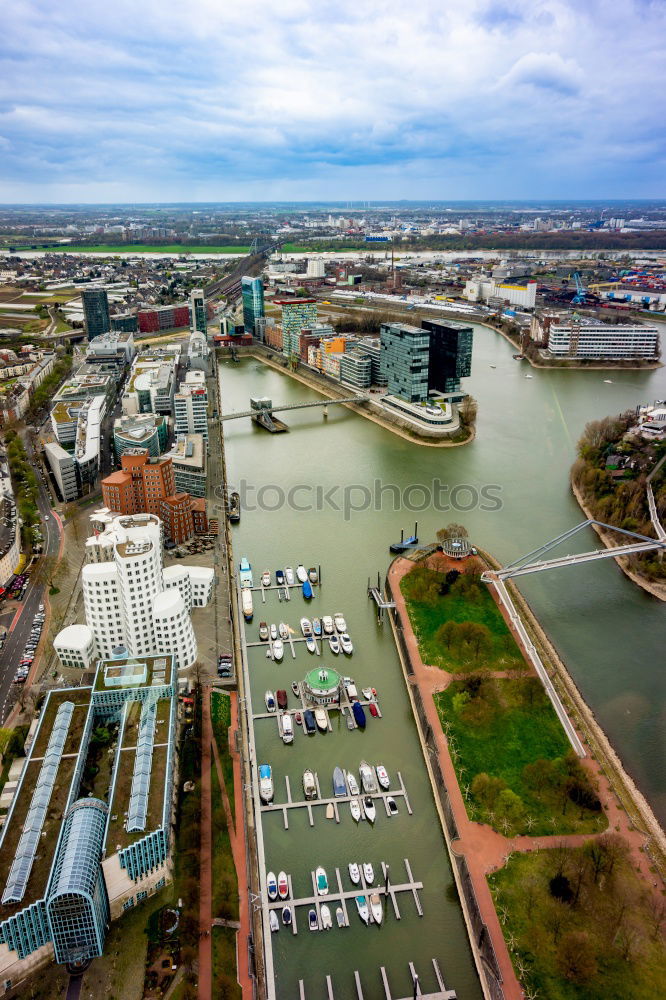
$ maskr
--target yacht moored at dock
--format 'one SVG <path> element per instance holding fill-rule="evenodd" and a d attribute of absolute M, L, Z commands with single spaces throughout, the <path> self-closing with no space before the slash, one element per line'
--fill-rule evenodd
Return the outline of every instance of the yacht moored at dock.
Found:
<path fill-rule="evenodd" d="M 251 565 L 247 557 L 243 556 L 240 561 L 239 568 L 239 582 L 241 588 L 253 588 L 253 578 Z"/>
<path fill-rule="evenodd" d="M 259 767 L 259 794 L 263 802 L 269 803 L 273 800 L 274 790 L 272 775 L 272 768 L 266 764 L 261 764 Z"/>

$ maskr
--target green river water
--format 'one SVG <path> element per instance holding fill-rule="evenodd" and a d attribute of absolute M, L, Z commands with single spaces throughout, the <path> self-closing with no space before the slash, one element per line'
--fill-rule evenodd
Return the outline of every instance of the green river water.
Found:
<path fill-rule="evenodd" d="M 651 372 L 591 372 L 539 371 L 512 360 L 512 347 L 498 334 L 476 327 L 473 374 L 467 385 L 480 404 L 476 440 L 468 446 L 443 450 L 416 446 L 341 407 L 297 411 L 283 414 L 291 433 L 272 436 L 244 420 L 224 424 L 229 482 L 250 488 L 240 524 L 234 528 L 234 556 L 248 556 L 256 574 L 288 565 L 322 565 L 322 586 L 307 609 L 300 596 L 281 606 L 274 595 L 264 607 L 255 594 L 255 618 L 247 639 L 256 639 L 258 620 L 287 621 L 296 630 L 301 616 L 343 611 L 355 648 L 353 657 L 336 664 L 334 656 L 315 658 L 353 676 L 359 686 L 376 686 L 384 719 L 369 719 L 365 732 L 340 730 L 306 739 L 298 726 L 290 748 L 281 743 L 274 720 L 256 720 L 257 761 L 272 764 L 278 801 L 284 801 L 285 774 L 297 799 L 305 766 L 318 771 L 323 794 L 328 795 L 334 766 L 356 769 L 362 758 L 402 774 L 414 812 L 410 817 L 399 798 L 400 816 L 389 819 L 379 810 L 376 825 L 355 824 L 344 804 L 339 826 L 317 811 L 314 829 L 309 827 L 305 810 L 291 810 L 287 832 L 280 813 L 263 814 L 267 868 L 291 873 L 297 895 L 312 895 L 310 872 L 321 863 L 331 879 L 338 865 L 346 889 L 351 887 L 345 870 L 349 861 L 389 862 L 392 882 L 406 880 L 403 858 L 409 858 L 414 878 L 423 882 L 423 919 L 417 916 L 411 895 L 400 895 L 401 921 L 390 915 L 380 929 L 364 926 L 350 909 L 351 928 L 310 934 L 301 908 L 297 938 L 283 929 L 273 937 L 277 995 L 282 998 L 298 997 L 298 979 L 304 979 L 308 1000 L 326 998 L 325 975 L 331 974 L 337 1000 L 355 997 L 353 970 L 359 969 L 366 1000 L 384 997 L 378 967 L 385 965 L 394 997 L 412 996 L 408 962 L 415 962 L 424 993 L 436 987 L 430 959 L 437 958 L 447 984 L 464 1000 L 481 996 L 459 906 L 446 895 L 452 876 L 389 626 L 379 628 L 366 592 L 368 576 L 384 573 L 389 561 L 388 544 L 418 521 L 422 541 L 451 520 L 465 524 L 472 540 L 506 564 L 584 519 L 567 486 L 576 441 L 586 422 L 666 395 L 666 368 Z M 635 587 L 610 560 L 523 578 L 520 585 L 625 764 L 663 823 L 666 812 L 664 769 L 664 605 Z M 220 364 L 222 412 L 247 409 L 250 395 L 267 395 L 276 403 L 318 399 L 318 393 L 252 360 Z M 315 662 L 300 643 L 295 661 L 287 651 L 282 665 L 273 664 L 259 648 L 248 650 L 254 712 L 263 711 L 263 693 L 301 678 Z M 405 508 L 424 505 L 423 487 L 431 492 L 439 481 L 439 507 L 452 502 L 451 510 Z M 589 530 L 567 546 L 567 553 L 593 548 L 597 539 Z M 342 487 L 352 485 L 350 504 L 366 508 L 344 515 Z"/>

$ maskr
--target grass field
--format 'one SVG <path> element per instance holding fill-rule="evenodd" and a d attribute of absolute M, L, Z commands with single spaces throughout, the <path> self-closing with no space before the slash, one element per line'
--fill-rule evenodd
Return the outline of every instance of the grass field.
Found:
<path fill-rule="evenodd" d="M 213 994 L 216 1000 L 241 1000 L 242 992 L 237 980 L 236 961 L 236 933 L 233 929 L 215 927 L 212 932 L 212 958 L 213 980 Z"/>
<path fill-rule="evenodd" d="M 114 245 L 100 244 L 96 245 L 66 245 L 50 248 L 49 252 L 88 253 L 157 253 L 175 255 L 200 254 L 246 254 L 250 251 L 248 246 L 186 246 L 177 244 L 160 246 L 126 244 Z"/>
<path fill-rule="evenodd" d="M 483 669 L 499 671 L 525 668 L 526 664 L 488 588 L 480 583 L 470 595 L 458 592 L 455 584 L 445 596 L 438 593 L 438 588 L 444 581 L 444 575 L 421 567 L 417 567 L 402 579 L 401 586 L 412 626 L 418 642 L 420 655 L 425 663 L 438 666 L 452 673 Z M 477 657 L 473 652 L 465 649 L 446 648 L 437 637 L 437 630 L 448 620 L 458 623 L 470 621 L 486 627 L 490 633 L 490 647 Z"/>
<path fill-rule="evenodd" d="M 466 680 L 453 682 L 446 690 L 434 696 L 440 720 L 455 751 L 452 755 L 461 787 L 470 786 L 467 808 L 470 818 L 487 823 L 507 834 L 528 833 L 539 834 L 598 832 L 607 827 L 606 815 L 598 808 L 588 808 L 574 803 L 567 794 L 572 770 L 584 781 L 586 777 L 564 759 L 571 747 L 538 678 L 486 679 L 478 675 L 479 686 Z M 537 761 L 553 762 L 551 767 L 540 765 L 542 774 L 525 774 L 525 767 Z M 487 783 L 481 778 L 477 787 L 474 780 L 481 773 L 498 780 Z"/>
<path fill-rule="evenodd" d="M 651 899 L 616 840 L 609 838 L 609 850 L 594 855 L 589 848 L 560 849 L 513 855 L 507 866 L 489 877 L 489 884 L 500 914 L 504 914 L 503 929 L 517 973 L 530 995 L 549 1000 L 659 1000 L 664 994 L 663 974 L 666 967 L 666 945 L 659 929 L 660 905 Z M 565 879 L 572 897 L 564 901 L 553 894 L 551 880 L 559 876 Z"/>
<path fill-rule="evenodd" d="M 233 761 L 229 752 L 228 731 L 231 720 L 231 701 L 228 694 L 214 690 L 211 694 L 211 716 L 221 762 L 225 785 L 232 812 L 235 817 L 235 807 Z"/>
<path fill-rule="evenodd" d="M 239 911 L 238 888 L 237 876 L 233 859 L 223 803 L 216 770 L 214 765 L 211 770 L 212 780 L 213 849 L 212 868 L 212 882 L 213 892 L 212 905 L 213 917 L 223 917 L 229 919 L 238 919 Z"/>

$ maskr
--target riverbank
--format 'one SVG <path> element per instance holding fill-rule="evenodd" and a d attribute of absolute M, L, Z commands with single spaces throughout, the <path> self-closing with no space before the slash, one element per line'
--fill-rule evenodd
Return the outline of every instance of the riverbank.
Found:
<path fill-rule="evenodd" d="M 475 426 L 467 430 L 467 438 L 459 441 L 448 440 L 434 441 L 423 438 L 402 428 L 399 424 L 390 420 L 377 412 L 377 404 L 370 404 L 375 406 L 375 410 L 371 412 L 363 405 L 347 402 L 342 405 L 375 424 L 405 440 L 424 447 L 437 448 L 453 448 L 467 445 L 475 439 L 476 433 Z M 333 400 L 343 397 L 345 391 L 335 392 L 332 386 L 323 381 L 319 381 L 315 375 L 292 370 L 279 364 L 271 355 L 263 353 L 256 345 L 251 348 L 243 348 L 237 349 L 238 356 L 252 358 Z"/>
<path fill-rule="evenodd" d="M 634 583 L 652 596 L 662 601 L 666 601 L 666 584 L 661 584 L 657 582 L 647 580 L 629 566 L 627 557 L 615 557 L 615 561 L 625 575 Z M 580 490 L 570 476 L 571 490 L 579 505 L 588 520 L 594 520 L 594 515 L 587 505 Z M 603 543 L 606 548 L 611 549 L 615 547 L 615 540 L 611 534 L 593 523 L 592 527 Z"/>

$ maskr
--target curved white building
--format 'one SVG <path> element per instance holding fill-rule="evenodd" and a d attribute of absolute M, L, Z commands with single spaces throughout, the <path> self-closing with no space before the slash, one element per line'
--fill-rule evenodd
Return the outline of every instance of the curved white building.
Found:
<path fill-rule="evenodd" d="M 96 655 L 96 643 L 94 634 L 88 625 L 74 624 L 68 626 L 61 631 L 54 641 L 54 648 L 63 666 L 85 669 L 89 668 Z"/>
<path fill-rule="evenodd" d="M 157 653 L 174 655 L 177 670 L 181 670 L 190 666 L 195 662 L 197 654 L 197 643 L 187 608 L 179 590 L 174 588 L 160 592 L 153 600 L 153 618 Z"/>

